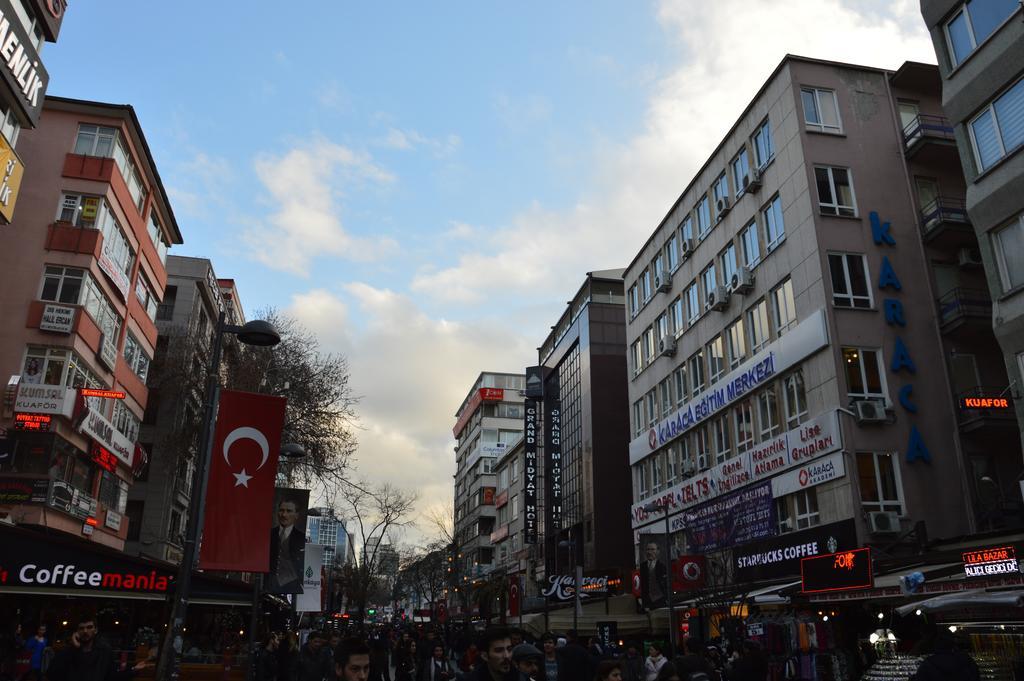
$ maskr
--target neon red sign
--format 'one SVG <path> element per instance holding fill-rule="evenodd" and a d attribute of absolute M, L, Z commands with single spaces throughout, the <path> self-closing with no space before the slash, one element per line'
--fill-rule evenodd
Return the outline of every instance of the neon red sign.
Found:
<path fill-rule="evenodd" d="M 805 557 L 801 561 L 802 591 L 806 593 L 815 593 L 846 590 L 866 589 L 874 587 L 870 548 L 861 548 L 836 553 Z"/>
<path fill-rule="evenodd" d="M 126 393 L 122 391 L 107 390 L 103 389 L 80 388 L 80 394 L 84 397 L 91 397 L 107 399 L 123 399 L 126 397 Z"/>
<path fill-rule="evenodd" d="M 16 413 L 14 427 L 19 430 L 36 431 L 48 431 L 53 416 L 46 414 L 36 414 Z"/>
<path fill-rule="evenodd" d="M 116 471 L 118 459 L 114 454 L 98 444 L 94 443 L 92 449 L 92 458 L 95 463 L 102 468 L 110 472 Z"/>

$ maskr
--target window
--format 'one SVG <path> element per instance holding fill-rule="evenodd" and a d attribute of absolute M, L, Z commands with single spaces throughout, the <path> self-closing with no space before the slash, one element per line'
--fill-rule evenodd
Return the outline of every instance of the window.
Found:
<path fill-rule="evenodd" d="M 724 344 L 721 335 L 717 335 L 706 346 L 708 357 L 710 384 L 714 384 L 725 374 L 726 361 L 724 351 Z"/>
<path fill-rule="evenodd" d="M 732 280 L 733 275 L 737 272 L 736 249 L 734 242 L 730 242 L 720 254 L 719 257 L 723 273 L 723 283 L 728 286 Z"/>
<path fill-rule="evenodd" d="M 112 155 L 114 142 L 118 131 L 114 128 L 85 124 L 80 124 L 74 149 L 75 154 L 91 156 L 108 157 Z"/>
<path fill-rule="evenodd" d="M 680 405 L 687 399 L 687 388 L 685 364 L 675 368 L 672 377 L 675 390 L 676 405 Z"/>
<path fill-rule="evenodd" d="M 652 263 L 652 267 L 654 275 L 656 281 L 661 281 L 663 277 L 662 276 L 664 273 L 664 261 L 662 260 L 661 253 L 659 253 L 658 257 L 655 258 Z"/>
<path fill-rule="evenodd" d="M 634 402 L 633 407 L 634 436 L 638 436 L 643 433 L 646 427 L 646 422 L 643 417 L 643 400 L 641 399 Z"/>
<path fill-rule="evenodd" d="M 164 239 L 162 230 L 156 216 L 156 210 L 150 211 L 150 219 L 148 233 L 150 238 L 156 249 L 159 258 L 162 263 L 166 263 L 166 258 L 168 246 Z"/>
<path fill-rule="evenodd" d="M 801 370 L 798 370 L 786 376 L 783 380 L 783 389 L 787 429 L 792 429 L 807 419 L 808 411 L 805 385 Z"/>
<path fill-rule="evenodd" d="M 760 126 L 751 139 L 758 168 L 764 168 L 772 159 L 774 155 L 774 151 L 770 128 L 769 121 L 767 118 Z"/>
<path fill-rule="evenodd" d="M 879 350 L 873 349 L 850 347 L 842 347 L 842 353 L 845 366 L 848 385 L 848 395 L 851 400 L 872 399 L 886 399 L 881 353 Z"/>
<path fill-rule="evenodd" d="M 138 435 L 141 422 L 128 408 L 122 400 L 115 400 L 111 420 L 116 429 L 133 443 L 137 440 Z"/>
<path fill-rule="evenodd" d="M 730 369 L 735 369 L 747 358 L 746 343 L 746 339 L 743 318 L 738 318 L 726 328 L 726 336 L 728 340 L 729 360 L 729 365 Z"/>
<path fill-rule="evenodd" d="M 40 295 L 40 300 L 64 303 L 74 305 L 78 304 L 83 282 L 84 270 L 57 266 L 45 266 L 42 289 Z"/>
<path fill-rule="evenodd" d="M 657 420 L 657 403 L 656 390 L 652 389 L 646 394 L 644 399 L 645 403 L 645 415 L 647 419 L 647 427 L 653 427 Z"/>
<path fill-rule="evenodd" d="M 645 461 L 634 467 L 637 474 L 639 493 L 640 498 L 646 497 L 649 491 L 647 471 L 647 462 Z"/>
<path fill-rule="evenodd" d="M 103 233 L 103 252 L 126 276 L 130 274 L 134 253 L 129 241 L 106 200 L 99 197 L 76 194 L 63 194 L 61 200 L 57 220 L 64 222 L 69 222 L 79 227 L 97 229 Z"/>
<path fill-rule="evenodd" d="M 517 459 L 512 459 L 510 466 L 510 477 L 512 483 L 518 481 L 519 477 L 520 461 Z"/>
<path fill-rule="evenodd" d="M 135 294 L 138 300 L 145 310 L 152 321 L 155 321 L 158 308 L 158 304 L 152 288 L 146 280 L 145 276 L 140 272 L 137 277 L 135 289 Z"/>
<path fill-rule="evenodd" d="M 770 334 L 768 316 L 768 308 L 766 300 L 763 297 L 747 310 L 747 325 L 749 330 L 750 338 L 751 353 L 755 354 L 764 348 L 770 341 Z"/>
<path fill-rule="evenodd" d="M 498 472 L 497 481 L 497 487 L 499 491 L 504 490 L 508 488 L 509 476 L 508 474 L 509 472 L 507 468 L 503 468 Z"/>
<path fill-rule="evenodd" d="M 103 506 L 116 512 L 122 512 L 123 508 L 121 504 L 121 486 L 120 481 L 116 475 L 103 469 L 100 473 L 100 481 L 97 499 Z"/>
<path fill-rule="evenodd" d="M 690 324 L 694 323 L 700 316 L 701 312 L 699 302 L 698 286 L 696 281 L 692 281 L 686 290 L 685 298 L 686 302 L 686 310 L 687 322 Z"/>
<path fill-rule="evenodd" d="M 656 357 L 657 342 L 655 329 L 653 326 L 647 328 L 643 335 L 644 345 L 643 349 L 644 353 L 644 366 L 648 365 Z"/>
<path fill-rule="evenodd" d="M 671 324 L 673 331 L 677 334 L 682 332 L 685 328 L 685 315 L 682 298 L 676 298 L 671 305 Z"/>
<path fill-rule="evenodd" d="M 13 109 L 0 103 L 0 131 L 7 140 L 9 144 L 12 148 L 16 147 L 17 142 L 20 132 L 21 125 Z"/>
<path fill-rule="evenodd" d="M 645 269 L 641 275 L 639 280 L 640 290 L 641 302 L 645 303 L 650 300 L 652 293 L 651 274 L 649 269 Z"/>
<path fill-rule="evenodd" d="M 801 93 L 805 122 L 808 129 L 820 132 L 841 133 L 841 123 L 838 111 L 838 106 L 835 92 L 831 90 L 812 88 L 802 88 Z"/>
<path fill-rule="evenodd" d="M 660 492 L 663 487 L 663 456 L 660 452 L 651 457 L 651 481 L 654 494 L 655 493 Z"/>
<path fill-rule="evenodd" d="M 817 496 L 815 488 L 809 488 L 792 494 L 795 505 L 795 509 L 796 529 L 801 530 L 820 524 L 820 519 Z"/>
<path fill-rule="evenodd" d="M 770 385 L 758 393 L 757 399 L 760 429 L 760 440 L 764 441 L 778 435 L 782 432 L 782 428 L 780 419 L 778 399 L 775 386 Z"/>
<path fill-rule="evenodd" d="M 1000 229 L 994 233 L 993 239 L 997 265 L 1004 290 L 1008 291 L 1018 287 L 1024 285 L 1024 213 L 1007 226 Z"/>
<path fill-rule="evenodd" d="M 873 306 L 869 282 L 866 257 L 860 254 L 851 254 L 828 254 L 828 260 L 830 269 L 833 292 L 833 304 L 838 307 L 869 309 Z"/>
<path fill-rule="evenodd" d="M 711 466 L 711 459 L 710 440 L 707 425 L 702 425 L 695 429 L 694 434 L 694 449 L 698 470 L 705 470 Z"/>
<path fill-rule="evenodd" d="M 714 262 L 712 262 L 701 272 L 701 278 L 705 294 L 705 298 L 709 294 L 716 288 L 717 284 L 716 270 Z"/>
<path fill-rule="evenodd" d="M 733 410 L 736 432 L 736 448 L 737 454 L 745 452 L 752 447 L 755 443 L 753 408 L 751 400 L 748 399 L 740 401 Z"/>
<path fill-rule="evenodd" d="M 773 311 L 776 335 L 780 336 L 795 325 L 797 318 L 792 283 L 788 277 L 784 282 L 771 291 L 771 295 L 773 303 Z"/>
<path fill-rule="evenodd" d="M 84 294 L 81 304 L 96 323 L 104 334 L 114 342 L 119 338 L 122 319 L 108 299 L 96 281 L 91 275 L 87 275 L 84 280 Z"/>
<path fill-rule="evenodd" d="M 128 525 L 127 541 L 139 541 L 141 534 L 141 527 L 144 511 L 144 501 L 138 500 L 127 501 L 126 514 L 126 518 Z"/>
<path fill-rule="evenodd" d="M 658 338 L 661 339 L 671 336 L 670 321 L 668 311 L 659 315 L 656 321 L 655 326 Z"/>
<path fill-rule="evenodd" d="M 983 110 L 980 114 L 970 121 L 969 130 L 979 171 L 986 170 L 1024 143 L 1024 79 L 1018 81 Z"/>
<path fill-rule="evenodd" d="M 737 156 L 732 160 L 731 165 L 734 183 L 736 189 L 737 197 L 742 196 L 749 181 L 750 169 L 748 154 L 746 146 L 743 146 Z"/>
<path fill-rule="evenodd" d="M 665 251 L 665 256 L 668 266 L 670 272 L 674 272 L 679 264 L 679 247 L 677 235 L 673 232 L 666 243 L 664 251 Z"/>
<path fill-rule="evenodd" d="M 693 220 L 692 216 L 688 215 L 683 220 L 680 228 L 681 238 L 685 241 L 692 240 L 694 235 L 693 228 Z"/>
<path fill-rule="evenodd" d="M 671 377 L 667 377 L 660 382 L 659 387 L 661 406 L 661 415 L 666 416 L 674 409 L 674 398 Z"/>
<path fill-rule="evenodd" d="M 150 362 L 151 361 L 142 347 L 133 334 L 128 333 L 125 340 L 123 354 L 126 363 L 129 367 L 144 384 L 147 379 Z"/>
<path fill-rule="evenodd" d="M 714 201 L 716 206 L 716 211 L 721 201 L 723 199 L 727 202 L 730 197 L 728 181 L 725 173 L 723 172 L 718 177 L 713 184 L 712 188 Z M 736 188 L 740 188 L 738 184 Z M 721 212 L 719 211 L 719 217 Z"/>
<path fill-rule="evenodd" d="M 730 421 L 728 413 L 712 421 L 712 428 L 715 445 L 715 462 L 720 464 L 732 456 L 730 429 Z"/>
<path fill-rule="evenodd" d="M 764 221 L 766 240 L 766 249 L 769 253 L 777 247 L 785 237 L 785 230 L 780 196 L 777 195 L 770 200 L 762 210 L 762 217 Z"/>
<path fill-rule="evenodd" d="M 792 517 L 789 500 L 788 496 L 783 496 L 775 499 L 776 512 L 778 529 L 778 534 L 784 534 L 793 531 L 795 523 Z"/>
<path fill-rule="evenodd" d="M 824 215 L 852 217 L 856 215 L 855 201 L 851 178 L 849 169 L 838 167 L 815 167 L 815 176 L 819 200 L 819 210 Z"/>
<path fill-rule="evenodd" d="M 699 237 L 703 238 L 707 234 L 711 227 L 709 201 L 707 195 L 703 195 L 700 199 L 695 207 L 696 218 Z"/>
<path fill-rule="evenodd" d="M 511 512 L 511 516 L 513 520 L 519 518 L 519 499 L 518 495 L 513 495 L 510 501 Z"/>
<path fill-rule="evenodd" d="M 630 317 L 633 318 L 638 314 L 639 308 L 639 304 L 638 285 L 636 284 L 630 287 L 628 296 L 629 298 L 629 307 Z"/>
<path fill-rule="evenodd" d="M 634 376 L 640 373 L 643 368 L 642 343 L 640 339 L 639 339 L 633 343 L 631 347 L 631 359 L 633 367 L 633 372 Z"/>
<path fill-rule="evenodd" d="M 22 376 L 22 383 L 39 384 L 72 387 L 100 387 L 100 382 L 80 357 L 72 351 L 62 349 L 28 346 Z"/>
<path fill-rule="evenodd" d="M 751 220 L 740 232 L 740 237 L 742 245 L 744 265 L 750 268 L 756 267 L 760 259 L 760 250 L 759 246 L 757 224 L 755 220 Z"/>
<path fill-rule="evenodd" d="M 678 445 L 673 445 L 668 448 L 666 453 L 667 463 L 667 472 L 666 487 L 673 485 L 675 481 L 681 479 L 683 474 L 683 460 L 682 450 Z"/>
<path fill-rule="evenodd" d="M 857 452 L 856 456 L 861 499 L 863 509 L 868 512 L 888 511 L 903 514 L 903 508 L 898 465 L 894 454 Z"/>
<path fill-rule="evenodd" d="M 960 64 L 1008 18 L 1020 8 L 1018 0 L 970 0 L 946 23 L 945 30 L 951 61 L 954 67 Z"/>
<path fill-rule="evenodd" d="M 106 210 L 105 201 L 101 197 L 89 196 L 77 194 L 62 194 L 57 220 L 73 224 L 78 227 L 87 228 L 95 228 L 96 222 L 102 208 Z"/>
<path fill-rule="evenodd" d="M 690 381 L 691 384 L 692 396 L 695 397 L 702 393 L 705 387 L 705 373 L 703 351 L 699 350 L 690 357 L 688 361 Z"/>

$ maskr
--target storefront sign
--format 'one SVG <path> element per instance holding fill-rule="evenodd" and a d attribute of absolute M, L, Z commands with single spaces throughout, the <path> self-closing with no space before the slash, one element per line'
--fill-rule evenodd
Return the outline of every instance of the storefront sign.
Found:
<path fill-rule="evenodd" d="M 538 516 L 537 501 L 538 468 L 537 453 L 537 424 L 538 400 L 532 397 L 526 397 L 524 404 L 524 489 L 523 493 L 524 507 L 524 544 L 528 545 L 537 543 Z"/>
<path fill-rule="evenodd" d="M 777 498 L 834 480 L 839 479 L 845 476 L 845 469 L 843 453 L 839 452 L 818 460 L 812 461 L 776 477 L 771 480 L 773 496 Z"/>
<path fill-rule="evenodd" d="M 629 449 L 631 465 L 672 441 L 777 375 L 827 345 L 828 339 L 824 311 L 818 310 L 789 332 L 739 367 L 725 376 L 721 382 L 698 398 L 692 400 L 659 422 L 647 433 L 631 441 Z"/>
<path fill-rule="evenodd" d="M 113 372 L 116 364 L 117 354 L 116 338 L 107 333 L 101 335 L 99 352 L 97 353 L 97 357 L 108 370 Z"/>
<path fill-rule="evenodd" d="M 94 462 L 101 468 L 110 472 L 116 471 L 118 458 L 105 448 L 96 443 L 93 443 L 91 455 Z"/>
<path fill-rule="evenodd" d="M 12 220 L 24 171 L 23 163 L 4 135 L 0 134 L 0 215 L 8 225 Z"/>
<path fill-rule="evenodd" d="M 661 493 L 633 504 L 631 511 L 632 528 L 636 528 L 657 520 L 659 516 L 652 516 L 644 507 L 650 503 L 667 503 L 673 514 L 757 482 L 771 479 L 780 473 L 799 467 L 795 474 L 808 467 L 809 463 L 842 448 L 842 439 L 838 416 L 835 411 L 829 411 L 708 470 L 693 476 Z M 842 469 L 834 469 L 835 477 L 842 477 Z"/>
<path fill-rule="evenodd" d="M 525 386 L 524 395 L 529 398 L 539 398 L 543 397 L 543 384 L 547 371 L 545 366 L 532 366 L 525 369 Z"/>
<path fill-rule="evenodd" d="M 959 405 L 962 410 L 998 411 L 1009 410 L 1012 406 L 1012 401 L 1006 397 L 993 397 L 974 396 L 970 397 L 961 397 L 959 400 Z"/>
<path fill-rule="evenodd" d="M 79 388 L 79 394 L 84 397 L 91 397 L 105 399 L 123 399 L 127 396 L 125 392 L 121 391 L 87 388 Z"/>
<path fill-rule="evenodd" d="M 89 436 L 119 459 L 126 466 L 131 467 L 132 460 L 133 444 L 128 438 L 123 435 L 97 410 L 86 406 L 87 411 L 79 429 L 83 433 Z"/>
<path fill-rule="evenodd" d="M 21 430 L 43 432 L 49 432 L 52 416 L 47 414 L 37 414 L 15 413 L 14 429 Z"/>
<path fill-rule="evenodd" d="M 561 435 L 562 415 L 560 398 L 557 390 L 547 390 L 544 400 L 545 410 L 544 430 L 545 434 L 545 462 L 547 519 L 546 532 L 550 535 L 560 530 L 562 526 L 562 445 Z"/>
<path fill-rule="evenodd" d="M 733 550 L 734 570 L 736 583 L 750 583 L 762 580 L 790 577 L 799 577 L 801 558 L 857 548 L 856 522 L 850 519 L 834 523 L 755 542 Z"/>
<path fill-rule="evenodd" d="M 501 442 L 483 442 L 481 445 L 481 453 L 487 456 L 501 456 L 508 451 L 508 447 L 507 443 Z"/>
<path fill-rule="evenodd" d="M 101 252 L 97 262 L 100 268 L 109 278 L 121 295 L 123 301 L 127 302 L 130 285 L 127 275 L 122 271 L 118 267 L 109 257 L 105 252 Z"/>
<path fill-rule="evenodd" d="M 0 0 L 0 75 L 12 92 L 16 103 L 31 127 L 35 127 L 40 116 L 49 78 L 46 70 L 34 46 L 32 37 L 28 35 L 13 8 L 11 0 Z"/>
<path fill-rule="evenodd" d="M 68 0 L 28 0 L 35 11 L 36 18 L 40 20 L 47 40 L 52 42 L 56 42 L 58 38 L 61 26 L 68 4 Z"/>
<path fill-rule="evenodd" d="M 0 504 L 46 503 L 49 489 L 49 480 L 45 478 L 35 478 L 1 477 L 0 482 Z"/>
<path fill-rule="evenodd" d="M 559 600 L 569 600 L 574 598 L 575 579 L 573 575 L 549 575 L 549 586 L 542 590 L 542 596 Z M 621 587 L 621 579 L 609 576 L 583 577 L 582 588 L 580 593 L 581 599 L 589 596 L 609 594 Z"/>
<path fill-rule="evenodd" d="M 770 482 L 766 481 L 727 495 L 682 514 L 682 527 L 685 531 L 688 549 L 695 554 L 705 554 L 774 535 L 777 531 L 775 509 Z"/>
<path fill-rule="evenodd" d="M 45 305 L 39 325 L 39 330 L 66 334 L 70 334 L 73 328 L 77 307 L 71 306 L 49 303 Z"/>
<path fill-rule="evenodd" d="M 684 555 L 672 560 L 671 564 L 672 574 L 672 587 L 674 592 L 698 590 L 704 587 L 706 582 L 706 558 L 702 555 Z"/>
<path fill-rule="evenodd" d="M 870 548 L 859 548 L 840 552 L 808 557 L 801 559 L 802 593 L 814 593 L 872 588 L 874 584 Z"/>
<path fill-rule="evenodd" d="M 115 531 L 120 531 L 123 518 L 122 514 L 108 508 L 105 515 L 104 524 L 106 527 Z"/>
<path fill-rule="evenodd" d="M 60 415 L 70 419 L 73 412 L 76 393 L 74 389 L 68 389 L 63 386 L 32 384 L 22 381 L 18 388 L 17 396 L 14 402 L 14 411 L 42 414 Z"/>
<path fill-rule="evenodd" d="M 1008 574 L 1020 574 L 1020 567 L 1013 545 L 1004 547 L 983 549 L 963 553 L 964 572 L 967 577 L 987 577 Z"/>
<path fill-rule="evenodd" d="M 97 508 L 97 501 L 87 494 L 60 480 L 52 480 L 50 486 L 50 493 L 48 501 L 48 505 L 75 517 L 84 519 L 95 516 Z"/>
<path fill-rule="evenodd" d="M 476 410 L 483 402 L 501 402 L 504 398 L 504 389 L 498 388 L 479 388 L 470 398 L 463 409 L 459 413 L 456 424 L 453 430 L 454 437 L 458 438 Z"/>

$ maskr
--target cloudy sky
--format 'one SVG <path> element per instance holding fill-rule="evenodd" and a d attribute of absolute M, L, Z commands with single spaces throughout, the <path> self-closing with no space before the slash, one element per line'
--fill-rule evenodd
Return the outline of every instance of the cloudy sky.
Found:
<path fill-rule="evenodd" d="M 322 2 L 318 3 L 104 0 L 72 3 L 59 43 L 44 50 L 53 94 L 134 105 L 172 199 L 186 243 L 172 253 L 210 257 L 219 276 L 236 278 L 248 313 L 269 305 L 286 309 L 319 335 L 325 347 L 349 357 L 355 389 L 362 397 L 358 469 L 364 477 L 418 489 L 423 507 L 451 498 L 454 413 L 480 370 L 517 371 L 536 361 L 536 349 L 588 270 L 625 266 L 754 93 L 786 53 L 893 68 L 908 60 L 935 62 L 916 0 L 567 0 L 560 2 Z"/>

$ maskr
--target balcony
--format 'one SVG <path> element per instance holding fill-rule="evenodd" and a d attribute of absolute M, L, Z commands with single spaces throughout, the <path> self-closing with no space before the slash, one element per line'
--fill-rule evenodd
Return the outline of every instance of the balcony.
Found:
<path fill-rule="evenodd" d="M 989 291 L 978 289 L 957 288 L 950 291 L 938 299 L 938 311 L 940 330 L 944 333 L 951 333 L 965 326 L 980 322 L 987 325 L 991 323 L 992 303 Z"/>
<path fill-rule="evenodd" d="M 957 417 L 961 431 L 966 433 L 994 427 L 1016 429 L 1017 423 L 1013 400 L 1006 386 L 977 386 L 956 396 Z M 982 398 L 973 401 L 969 398 Z"/>
<path fill-rule="evenodd" d="M 66 222 L 57 222 L 48 226 L 47 236 L 45 248 L 51 250 L 90 255 L 95 258 L 99 258 L 101 241 L 101 234 L 99 230 L 88 228 L 81 228 Z"/>
<path fill-rule="evenodd" d="M 927 158 L 920 158 L 922 162 L 932 162 L 938 158 L 934 153 L 945 154 L 952 150 L 951 158 L 956 160 L 956 142 L 953 128 L 948 119 L 941 116 L 919 114 L 903 128 L 904 147 L 907 158 L 913 158 L 924 152 L 929 151 Z"/>
<path fill-rule="evenodd" d="M 964 199 L 939 196 L 920 210 L 922 236 L 924 243 L 947 248 L 956 248 L 976 246 L 976 238 L 965 205 Z"/>

